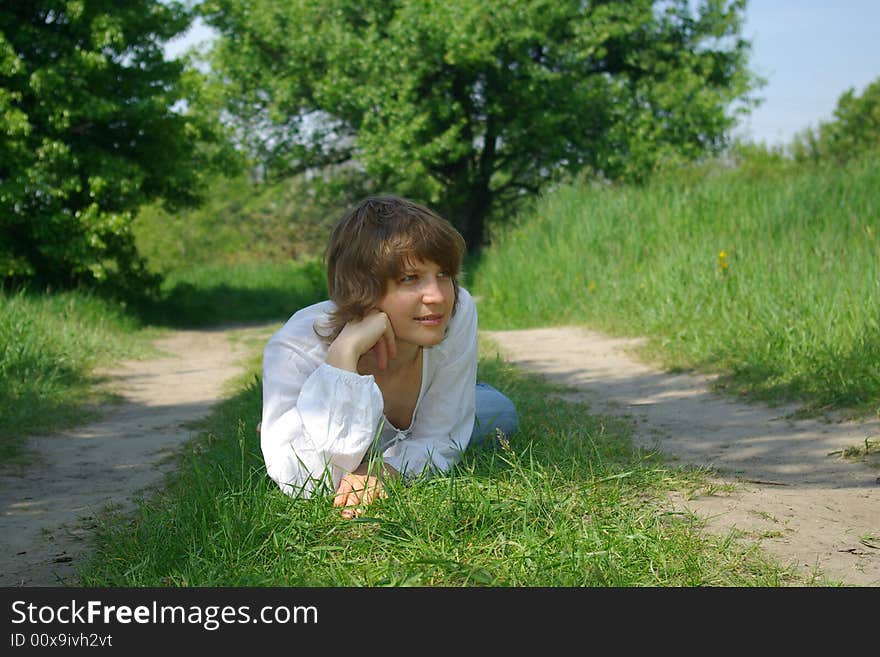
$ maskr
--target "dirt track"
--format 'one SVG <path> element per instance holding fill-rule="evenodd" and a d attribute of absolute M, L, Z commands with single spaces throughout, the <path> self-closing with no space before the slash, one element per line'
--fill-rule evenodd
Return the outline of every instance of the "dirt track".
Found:
<path fill-rule="evenodd" d="M 159 359 L 126 361 L 100 374 L 108 379 L 107 384 L 124 402 L 106 407 L 101 420 L 60 434 L 30 438 L 29 446 L 43 456 L 40 462 L 22 471 L 4 471 L 0 479 L 0 586 L 77 586 L 76 571 L 89 547 L 90 532 L 96 514 L 111 505 L 124 510 L 133 508 L 133 496 L 148 487 L 159 483 L 174 464 L 169 457 L 195 433 L 189 423 L 205 417 L 222 395 L 224 383 L 242 371 L 242 358 L 252 352 L 241 341 L 251 334 L 268 336 L 274 327 L 260 327 L 242 330 L 179 331 L 157 342 L 156 346 L 167 355 Z"/>
<path fill-rule="evenodd" d="M 811 582 L 839 581 L 851 585 L 880 586 L 880 460 L 843 460 L 839 454 L 848 448 L 864 446 L 866 438 L 880 439 L 880 420 L 859 423 L 785 419 L 796 407 L 767 408 L 710 393 L 711 378 L 685 374 L 671 375 L 642 364 L 627 354 L 641 341 L 614 339 L 575 327 L 563 327 L 519 331 L 487 332 L 507 361 L 577 389 L 568 399 L 590 402 L 594 412 L 630 416 L 635 420 L 634 436 L 638 446 L 658 450 L 674 462 L 717 468 L 721 483 L 736 482 L 738 491 L 671 500 L 678 507 L 685 506 L 706 519 L 708 530 L 723 534 L 735 528 L 781 562 L 795 567 Z"/>

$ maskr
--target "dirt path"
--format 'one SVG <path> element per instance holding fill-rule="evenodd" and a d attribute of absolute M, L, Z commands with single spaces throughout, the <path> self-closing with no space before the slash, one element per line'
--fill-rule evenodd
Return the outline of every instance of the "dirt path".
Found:
<path fill-rule="evenodd" d="M 770 408 L 721 397 L 710 392 L 711 377 L 666 374 L 629 357 L 626 352 L 641 341 L 614 339 L 578 328 L 566 327 L 484 333 L 498 344 L 501 355 L 510 362 L 577 389 L 571 399 L 589 402 L 596 413 L 632 416 L 637 445 L 659 451 L 674 462 L 709 466 L 722 475 L 718 483 L 737 482 L 734 493 L 720 492 L 670 500 L 678 509 L 683 505 L 706 519 L 708 530 L 722 534 L 736 528 L 745 540 L 754 540 L 781 563 L 794 566 L 813 584 L 836 581 L 852 585 L 879 586 L 880 578 L 880 459 L 844 460 L 839 455 L 844 450 L 865 445 L 865 438 L 880 439 L 880 420 L 859 423 L 785 419 L 796 407 Z"/>
<path fill-rule="evenodd" d="M 105 407 L 102 420 L 57 435 L 33 437 L 28 444 L 44 458 L 23 471 L 3 471 L 0 481 L 0 586 L 52 586 L 77 585 L 76 571 L 89 547 L 88 539 L 95 515 L 110 505 L 125 510 L 133 508 L 133 496 L 159 482 L 174 465 L 170 458 L 181 444 L 193 437 L 196 431 L 186 427 L 205 416 L 222 395 L 224 383 L 242 371 L 244 357 L 253 353 L 253 340 L 267 337 L 275 327 L 177 332 L 155 343 L 166 356 L 151 360 L 129 361 L 103 372 L 112 391 L 123 396 L 123 402 Z"/>

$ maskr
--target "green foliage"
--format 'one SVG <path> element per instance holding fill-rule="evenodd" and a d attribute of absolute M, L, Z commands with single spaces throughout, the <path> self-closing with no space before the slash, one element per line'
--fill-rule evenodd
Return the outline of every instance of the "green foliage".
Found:
<path fill-rule="evenodd" d="M 208 264 L 234 264 L 254 262 L 279 262 L 320 257 L 327 242 L 332 224 L 341 216 L 352 194 L 359 191 L 355 180 L 341 171 L 325 181 L 297 174 L 276 182 L 256 183 L 244 175 L 212 180 L 204 202 L 197 208 L 170 212 L 157 203 L 144 206 L 132 224 L 138 251 L 144 256 L 151 271 L 169 273 L 176 269 Z M 346 186 L 346 194 L 341 194 L 331 187 L 335 184 Z"/>
<path fill-rule="evenodd" d="M 173 109 L 197 83 L 195 76 L 185 77 L 183 61 L 165 61 L 161 44 L 186 29 L 192 17 L 179 2 L 92 0 L 9 0 L 0 7 L 0 281 L 29 281 L 61 287 L 96 283 L 123 293 L 134 293 L 153 282 L 136 251 L 131 231 L 132 215 L 144 201 L 162 198 L 175 205 L 196 201 L 203 173 L 220 153 L 198 146 L 216 137 L 209 122 Z"/>
<path fill-rule="evenodd" d="M 729 165 L 737 170 L 739 176 L 757 180 L 769 178 L 776 178 L 792 175 L 802 166 L 788 155 L 786 147 L 782 146 L 771 146 L 761 143 L 738 141 L 731 145 L 725 156 Z M 714 163 L 704 163 L 704 166 L 687 169 L 682 169 L 678 172 L 669 172 L 674 177 L 680 172 L 686 177 L 695 172 L 700 175 L 713 171 Z"/>
<path fill-rule="evenodd" d="M 721 384 L 729 389 L 769 399 L 806 400 L 812 409 L 852 407 L 868 413 L 880 412 L 880 194 L 880 153 L 840 166 L 798 167 L 791 163 L 775 169 L 771 159 L 743 169 L 705 167 L 638 187 L 565 186 L 542 198 L 532 214 L 522 216 L 518 226 L 499 236 L 477 265 L 471 290 L 481 297 L 480 326 L 499 329 L 577 323 L 618 334 L 651 337 L 644 354 L 677 368 L 698 368 L 723 374 Z"/>
<path fill-rule="evenodd" d="M 468 0 L 399 0 L 378 3 L 361 0 L 314 0 L 281 3 L 270 0 L 208 0 L 201 5 L 204 16 L 222 34 L 210 58 L 215 82 L 210 95 L 234 120 L 238 141 L 270 170 L 281 172 L 355 159 L 380 188 L 409 195 L 440 209 L 458 226 L 473 251 L 484 242 L 486 217 L 509 209 L 565 171 L 587 171 L 613 179 L 642 180 L 661 162 L 697 157 L 720 148 L 734 119 L 728 111 L 734 99 L 744 100 L 755 82 L 745 68 L 748 45 L 739 35 L 744 0 L 702 2 L 696 10 L 688 0 L 585 3 L 578 0 L 479 2 Z"/>
<path fill-rule="evenodd" d="M 855 96 L 855 89 L 848 89 L 838 100 L 833 120 L 820 123 L 817 130 L 808 129 L 796 136 L 791 147 L 795 159 L 800 162 L 809 161 L 815 162 L 826 161 L 841 163 L 860 157 L 866 153 L 880 149 L 880 77 L 865 88 L 861 96 Z"/>

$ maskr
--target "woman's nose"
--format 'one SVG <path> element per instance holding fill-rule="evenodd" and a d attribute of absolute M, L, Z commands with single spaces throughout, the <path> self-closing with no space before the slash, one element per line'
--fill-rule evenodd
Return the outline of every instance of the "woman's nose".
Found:
<path fill-rule="evenodd" d="M 423 301 L 426 303 L 436 303 L 441 302 L 445 299 L 445 294 L 441 284 L 438 278 L 433 276 L 427 278 L 425 281 L 425 286 L 423 290 Z"/>

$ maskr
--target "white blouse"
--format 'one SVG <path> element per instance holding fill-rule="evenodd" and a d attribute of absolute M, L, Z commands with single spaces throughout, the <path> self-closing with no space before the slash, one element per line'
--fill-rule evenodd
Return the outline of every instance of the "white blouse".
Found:
<path fill-rule="evenodd" d="M 328 483 L 334 492 L 345 475 L 357 469 L 370 448 L 408 479 L 420 475 L 428 476 L 434 471 L 445 471 L 459 460 L 470 439 L 474 423 L 477 358 L 477 310 L 472 296 L 460 287 L 456 311 L 449 323 L 445 339 L 436 346 L 423 348 L 422 383 L 410 427 L 397 429 L 384 416 L 382 394 L 372 375 L 362 375 L 328 365 L 325 361 L 329 345 L 318 337 L 313 327 L 326 321 L 335 304 L 327 300 L 299 310 L 269 340 L 263 352 L 263 402 L 261 432 L 261 446 L 268 474 L 287 495 L 309 497 L 319 480 Z"/>

